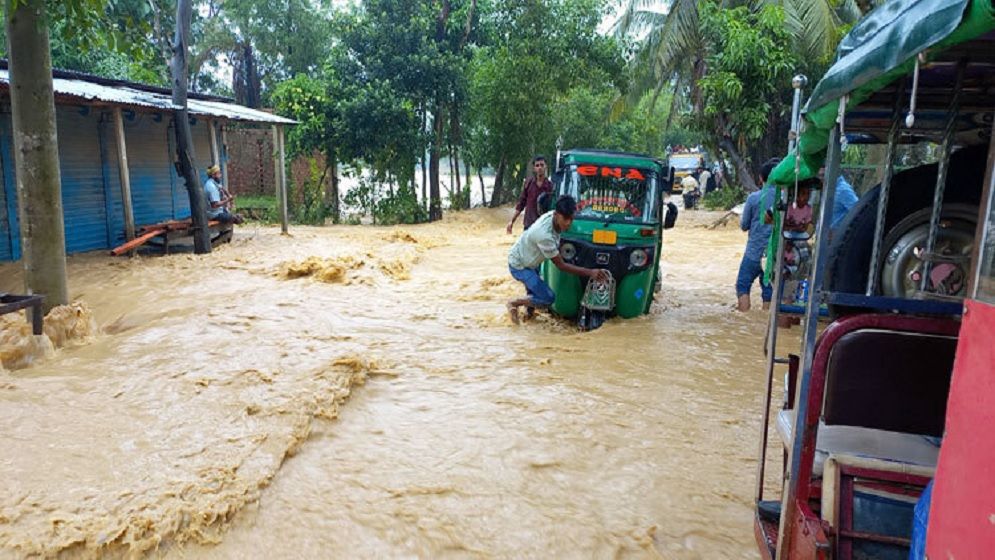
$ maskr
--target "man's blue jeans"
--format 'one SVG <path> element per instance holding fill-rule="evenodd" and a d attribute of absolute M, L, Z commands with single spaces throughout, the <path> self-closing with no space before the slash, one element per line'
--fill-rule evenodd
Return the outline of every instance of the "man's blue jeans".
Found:
<path fill-rule="evenodd" d="M 761 260 L 755 260 L 749 259 L 744 255 L 740 265 L 736 283 L 736 288 L 737 296 L 746 295 L 750 293 L 753 282 L 759 277 L 762 301 L 766 302 L 770 302 L 772 298 L 772 285 L 764 283 L 764 275 Z"/>
<path fill-rule="evenodd" d="M 540 277 L 538 269 L 518 269 L 508 266 L 512 277 L 524 284 L 532 304 L 538 307 L 547 307 L 553 303 L 555 299 L 555 294 L 551 287 Z"/>

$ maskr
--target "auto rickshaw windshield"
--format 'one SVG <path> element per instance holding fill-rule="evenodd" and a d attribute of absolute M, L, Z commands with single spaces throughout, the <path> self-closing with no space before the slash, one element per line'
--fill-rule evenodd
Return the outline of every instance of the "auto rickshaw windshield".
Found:
<path fill-rule="evenodd" d="M 653 223 L 659 221 L 659 206 L 658 179 L 655 172 L 643 169 L 581 164 L 570 166 L 565 184 L 565 194 L 571 194 L 577 201 L 577 211 L 574 219 L 585 219 L 627 223 Z"/>

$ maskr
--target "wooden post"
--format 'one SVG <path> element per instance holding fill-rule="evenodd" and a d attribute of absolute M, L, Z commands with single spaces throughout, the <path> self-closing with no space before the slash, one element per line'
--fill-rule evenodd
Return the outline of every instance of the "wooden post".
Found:
<path fill-rule="evenodd" d="M 283 210 L 281 218 L 282 220 L 282 233 L 288 233 L 289 219 L 289 214 L 288 193 L 286 175 L 285 146 L 284 126 L 278 126 L 279 138 L 279 159 L 280 181 L 282 196 L 282 204 Z"/>
<path fill-rule="evenodd" d="M 211 165 L 220 165 L 219 151 L 218 146 L 218 137 L 215 122 L 213 119 L 208 121 L 210 145 Z"/>
<path fill-rule="evenodd" d="M 287 190 L 286 185 L 285 162 L 285 153 L 283 139 L 283 129 L 281 125 L 273 125 L 272 129 L 273 133 L 275 178 L 277 198 L 281 221 L 281 229 L 284 234 L 288 233 L 288 224 L 289 218 Z"/>
<path fill-rule="evenodd" d="M 129 242 L 135 238 L 135 225 L 130 183 L 130 176 L 122 111 L 121 107 L 115 107 L 113 111 L 116 145 L 117 150 L 121 192 L 126 234 L 126 238 Z"/>
<path fill-rule="evenodd" d="M 228 156 L 227 129 L 224 124 L 220 124 L 221 132 L 221 141 L 220 150 L 221 158 L 222 182 L 229 191 L 232 192 L 232 187 L 229 183 L 228 166 Z"/>

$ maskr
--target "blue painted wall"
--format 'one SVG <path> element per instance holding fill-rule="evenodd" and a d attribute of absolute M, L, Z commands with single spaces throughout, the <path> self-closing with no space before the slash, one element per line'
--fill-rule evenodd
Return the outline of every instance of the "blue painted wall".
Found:
<path fill-rule="evenodd" d="M 68 253 L 73 253 L 106 248 L 108 244 L 110 223 L 108 211 L 108 199 L 104 184 L 103 166 L 100 153 L 99 124 L 100 114 L 85 107 L 78 108 L 61 106 L 56 111 L 57 121 L 63 209 L 65 220 L 66 249 Z"/>
<path fill-rule="evenodd" d="M 81 106 L 58 105 L 57 118 L 67 253 L 109 249 L 124 242 L 124 223 L 117 150 L 111 110 Z M 124 120 L 135 222 L 137 226 L 190 217 L 188 194 L 173 165 L 175 154 L 171 115 L 160 113 L 146 113 L 124 110 Z M 20 259 L 20 246 L 10 113 L 0 115 L 0 245 L 0 262 Z M 207 179 L 205 170 L 210 161 L 209 119 L 197 118 L 192 130 L 202 181 Z"/>
<path fill-rule="evenodd" d="M 0 170 L 3 174 L 0 184 L 0 190 L 3 194 L 3 205 L 0 209 L 1 216 L 0 221 L 0 261 L 8 261 L 20 259 L 19 219 L 17 213 L 17 197 L 15 180 L 11 128 L 12 124 L 10 114 L 5 112 L 0 118 Z"/>

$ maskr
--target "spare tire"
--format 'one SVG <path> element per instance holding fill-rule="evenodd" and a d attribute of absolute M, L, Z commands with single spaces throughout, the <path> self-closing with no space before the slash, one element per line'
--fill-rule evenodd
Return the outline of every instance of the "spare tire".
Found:
<path fill-rule="evenodd" d="M 864 294 L 867 285 L 880 189 L 879 184 L 863 195 L 834 230 L 828 246 L 827 265 L 825 285 L 830 292 Z M 885 241 L 896 241 L 902 234 L 888 236 L 893 229 L 912 215 L 932 207 L 938 164 L 929 164 L 904 171 L 894 175 L 885 222 Z M 964 215 L 964 205 L 975 206 L 979 204 L 988 146 L 980 145 L 964 148 L 952 154 L 944 194 L 945 214 L 949 205 L 958 205 L 959 210 L 950 210 L 960 217 Z M 830 306 L 830 312 L 834 317 L 856 311 L 840 306 Z M 881 254 L 882 260 L 892 248 L 883 242 Z M 912 222 L 904 222 L 903 228 L 916 227 Z M 926 224 L 930 217 L 926 212 Z"/>
<path fill-rule="evenodd" d="M 908 216 L 893 227 L 884 239 L 882 246 L 886 249 L 880 277 L 880 291 L 885 296 L 909 298 L 919 289 L 923 262 L 919 254 L 926 246 L 929 230 L 932 208 L 924 208 Z M 931 269 L 931 289 L 936 293 L 948 296 L 963 297 L 966 293 L 966 283 L 970 270 L 970 258 L 978 215 L 978 205 L 950 204 L 944 205 L 941 215 L 940 226 L 935 245 L 935 252 L 946 257 L 954 257 L 956 261 L 934 263 Z"/>

